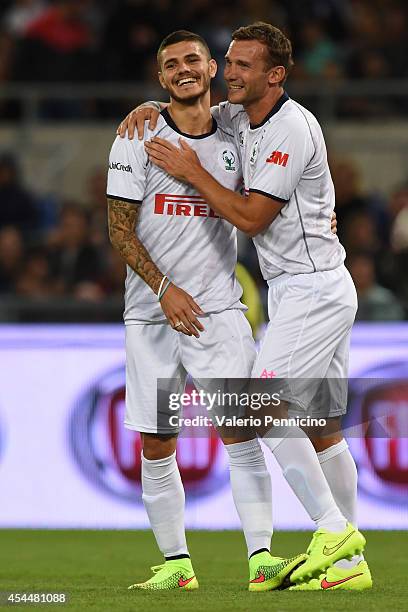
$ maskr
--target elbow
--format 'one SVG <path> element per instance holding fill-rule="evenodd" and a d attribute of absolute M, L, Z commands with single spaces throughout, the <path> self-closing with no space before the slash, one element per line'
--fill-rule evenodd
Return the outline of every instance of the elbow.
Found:
<path fill-rule="evenodd" d="M 251 237 L 257 233 L 253 234 L 254 230 L 256 232 L 255 224 L 253 220 L 245 219 L 241 218 L 234 223 L 234 224 L 237 228 L 239 230 L 248 236 Z"/>
<path fill-rule="evenodd" d="M 243 230 L 246 235 L 251 238 L 255 237 L 259 232 L 257 230 L 255 226 L 252 226 L 245 230 Z"/>
<path fill-rule="evenodd" d="M 259 234 L 260 233 L 268 226 L 263 223 L 258 222 L 260 221 L 251 221 L 246 223 L 242 229 L 240 228 L 247 236 L 252 238 Z"/>

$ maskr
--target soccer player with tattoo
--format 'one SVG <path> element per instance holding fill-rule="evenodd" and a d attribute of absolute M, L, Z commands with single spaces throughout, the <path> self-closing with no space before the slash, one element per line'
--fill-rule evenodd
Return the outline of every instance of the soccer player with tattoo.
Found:
<path fill-rule="evenodd" d="M 269 286 L 269 325 L 252 373 L 254 379 L 264 370 L 274 370 L 278 377 L 298 383 L 290 385 L 286 400 L 287 408 L 309 409 L 311 383 L 301 384 L 306 379 L 347 379 L 350 334 L 357 306 L 355 288 L 344 264 L 345 253 L 337 238 L 330 233 L 327 222 L 334 207 L 334 190 L 327 161 L 326 149 L 321 129 L 315 117 L 303 107 L 289 98 L 283 87 L 293 63 L 290 42 L 280 30 L 268 24 L 258 23 L 235 31 L 226 56 L 225 77 L 228 89 L 228 102 L 213 110 L 213 116 L 234 134 L 241 153 L 245 190 L 244 197 L 233 191 L 202 164 L 198 153 L 181 137 L 177 146 L 156 134 L 145 146 L 151 162 L 194 189 L 217 213 L 254 239 L 263 275 Z M 329 407 L 328 418 L 337 425 L 329 437 L 308 439 L 300 429 L 282 427 L 263 439 L 281 466 L 284 476 L 318 527 L 308 548 L 308 559 L 291 574 L 294 590 L 363 589 L 372 587 L 370 571 L 362 555 L 366 540 L 356 528 L 357 474 L 355 465 L 341 432 L 340 417 L 346 410 L 347 399 L 345 394 Z"/>
<path fill-rule="evenodd" d="M 126 427 L 141 433 L 143 449 L 142 458 L 142 477 L 143 501 L 159 548 L 165 558 L 165 564 L 153 568 L 154 576 L 131 587 L 152 590 L 180 589 L 189 590 L 199 587 L 187 548 L 184 526 L 184 492 L 176 459 L 177 429 L 164 420 L 157 405 L 157 378 L 175 380 L 174 392 L 183 392 L 188 371 L 198 390 L 206 390 L 204 378 L 249 378 L 256 354 L 252 333 L 244 314 L 245 307 L 240 301 L 242 291 L 234 272 L 237 258 L 236 229 L 213 211 L 195 189 L 177 180 L 149 161 L 143 142 L 117 137 L 110 153 L 107 190 L 110 243 L 121 253 L 127 264 L 124 317 L 126 329 Z M 217 70 L 204 40 L 197 35 L 181 31 L 166 37 L 158 51 L 159 77 L 172 102 L 161 115 L 154 133 L 175 144 L 182 136 L 198 154 L 204 166 L 217 180 L 232 190 L 240 188 L 242 178 L 239 155 L 233 134 L 212 118 L 210 111 L 210 83 Z M 233 497 L 247 543 L 250 574 L 249 590 L 269 590 L 279 587 L 290 572 L 306 559 L 306 554 L 285 560 L 269 553 L 272 531 L 271 484 L 262 449 L 256 436 L 237 436 L 223 439 L 229 462 Z"/>

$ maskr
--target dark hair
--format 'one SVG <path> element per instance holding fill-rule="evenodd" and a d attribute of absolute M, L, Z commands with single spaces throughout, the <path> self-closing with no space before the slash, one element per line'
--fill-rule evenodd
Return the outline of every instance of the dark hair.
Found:
<path fill-rule="evenodd" d="M 241 27 L 234 31 L 232 35 L 232 40 L 257 40 L 266 46 L 269 55 L 268 70 L 273 67 L 278 66 L 283 66 L 286 71 L 285 77 L 281 83 L 283 84 L 294 64 L 292 57 L 292 46 L 290 41 L 281 30 L 267 23 L 259 21 L 248 26 Z"/>
<path fill-rule="evenodd" d="M 169 46 L 180 42 L 189 41 L 195 41 L 201 44 L 210 60 L 211 54 L 208 46 L 205 40 L 199 35 L 195 33 L 185 30 L 178 30 L 166 36 L 162 41 L 158 49 L 157 54 L 157 60 L 159 67 L 161 66 L 160 59 L 161 54 L 164 49 Z"/>

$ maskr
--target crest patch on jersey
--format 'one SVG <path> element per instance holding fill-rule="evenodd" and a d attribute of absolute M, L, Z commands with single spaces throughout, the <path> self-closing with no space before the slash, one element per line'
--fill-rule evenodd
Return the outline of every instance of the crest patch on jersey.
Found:
<path fill-rule="evenodd" d="M 255 164 L 258 154 L 258 141 L 255 141 L 251 149 L 250 154 L 250 159 L 249 161 L 251 165 Z"/>
<path fill-rule="evenodd" d="M 219 155 L 219 159 L 220 163 L 226 172 L 237 172 L 239 164 L 238 163 L 238 158 L 237 153 L 233 150 L 229 148 L 224 148 L 226 149 L 221 150 Z"/>

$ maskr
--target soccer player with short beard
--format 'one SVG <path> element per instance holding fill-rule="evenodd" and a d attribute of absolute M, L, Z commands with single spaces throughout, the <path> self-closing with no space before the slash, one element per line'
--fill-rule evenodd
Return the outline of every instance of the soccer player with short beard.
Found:
<path fill-rule="evenodd" d="M 197 154 L 180 138 L 179 148 L 158 137 L 146 144 L 150 160 L 172 175 L 194 187 L 217 212 L 247 234 L 253 236 L 264 278 L 268 281 L 270 323 L 252 374 L 256 378 L 263 369 L 274 369 L 278 376 L 298 383 L 286 399 L 289 405 L 307 409 L 310 404 L 312 383 L 301 384 L 304 379 L 347 378 L 350 331 L 356 311 L 356 298 L 353 283 L 343 264 L 344 250 L 336 238 L 327 232 L 324 224 L 334 207 L 334 190 L 327 162 L 326 148 L 319 124 L 311 113 L 288 97 L 283 87 L 292 65 L 291 44 L 281 31 L 268 24 L 259 23 L 236 30 L 226 56 L 225 78 L 227 83 L 229 103 L 223 103 L 215 112 L 234 132 L 241 148 L 246 197 L 230 191 L 202 168 Z M 317 455 L 313 451 L 312 443 L 300 432 L 282 430 L 264 439 L 283 469 L 284 475 L 318 527 L 308 551 L 309 559 L 292 574 L 292 581 L 300 583 L 294 589 L 320 590 L 329 589 L 366 589 L 372 585 L 369 569 L 361 554 L 365 541 L 356 528 L 357 475 L 354 462 L 341 433 L 339 418 L 346 410 L 346 396 L 328 409 L 330 420 L 337 424 L 331 437 L 312 439 Z M 329 498 L 325 481 L 338 505 L 326 504 Z"/>

